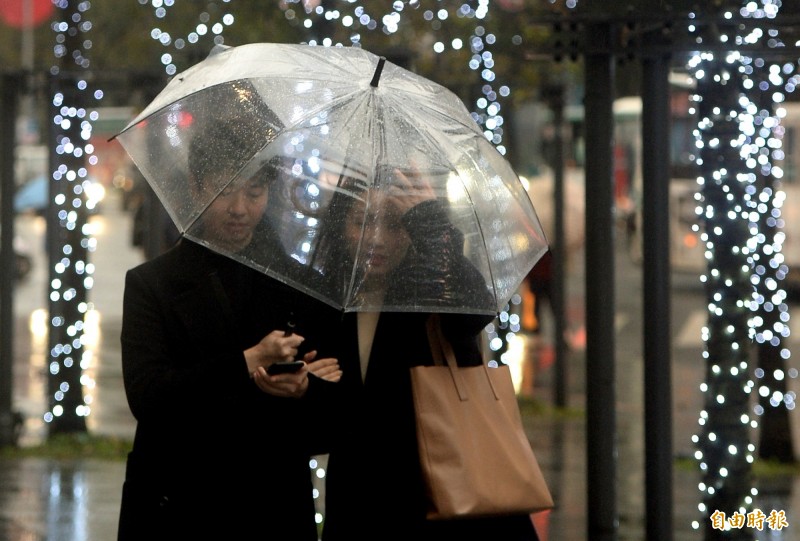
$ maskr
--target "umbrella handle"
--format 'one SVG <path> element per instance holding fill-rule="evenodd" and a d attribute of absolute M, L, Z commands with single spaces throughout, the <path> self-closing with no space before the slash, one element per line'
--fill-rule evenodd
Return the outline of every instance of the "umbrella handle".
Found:
<path fill-rule="evenodd" d="M 377 88 L 379 80 L 381 76 L 384 65 L 386 61 L 385 57 L 381 56 L 379 58 L 377 66 L 372 79 L 370 83 L 370 86 Z"/>
<path fill-rule="evenodd" d="M 296 325 L 294 321 L 294 313 L 290 311 L 289 317 L 287 320 L 286 325 L 284 331 L 284 336 L 291 336 L 294 332 Z"/>

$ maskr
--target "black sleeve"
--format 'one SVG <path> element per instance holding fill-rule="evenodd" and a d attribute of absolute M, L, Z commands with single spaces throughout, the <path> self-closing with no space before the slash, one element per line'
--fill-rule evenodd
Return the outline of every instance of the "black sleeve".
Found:
<path fill-rule="evenodd" d="M 187 340 L 185 332 L 178 332 L 178 319 L 168 300 L 154 288 L 153 281 L 145 278 L 142 273 L 132 270 L 127 273 L 123 298 L 123 318 L 121 336 L 121 352 L 124 386 L 131 411 L 137 419 L 163 415 L 181 415 L 189 407 L 199 408 L 208 401 L 198 400 L 198 394 L 207 392 L 211 389 L 225 389 L 235 393 L 250 382 L 243 353 L 236 348 L 198 337 L 195 341 Z M 198 310 L 197 320 L 213 324 L 215 318 L 201 317 L 208 312 Z M 217 335 L 210 328 L 207 336 Z"/>
<path fill-rule="evenodd" d="M 398 275 L 403 282 L 414 284 L 407 290 L 414 291 L 419 301 L 436 300 L 432 304 L 457 307 L 467 304 L 493 305 L 493 301 L 485 279 L 481 274 L 463 254 L 464 240 L 462 233 L 450 222 L 445 206 L 438 200 L 430 200 L 413 207 L 403 217 L 403 224 L 410 236 L 414 252 L 401 265 Z"/>

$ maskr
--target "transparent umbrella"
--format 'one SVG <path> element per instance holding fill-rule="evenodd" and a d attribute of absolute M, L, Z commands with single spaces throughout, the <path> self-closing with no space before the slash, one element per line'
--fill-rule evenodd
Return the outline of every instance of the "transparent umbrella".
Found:
<path fill-rule="evenodd" d="M 440 85 L 397 66 L 361 48 L 257 43 L 233 47 L 217 47 L 206 59 L 173 78 L 166 87 L 117 137 L 153 188 L 183 235 L 345 311 L 382 310 L 497 314 L 547 248 L 545 236 L 529 197 L 509 163 L 488 141 L 458 97 Z M 254 180 L 267 183 L 269 196 L 259 234 L 270 239 L 246 249 L 221 242 L 221 231 L 212 229 L 204 219 L 221 199 L 254 187 Z"/>

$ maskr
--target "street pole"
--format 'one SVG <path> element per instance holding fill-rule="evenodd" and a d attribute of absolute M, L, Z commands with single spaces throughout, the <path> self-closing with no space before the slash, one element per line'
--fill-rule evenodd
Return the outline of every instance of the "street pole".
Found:
<path fill-rule="evenodd" d="M 617 539 L 618 521 L 616 503 L 616 466 L 617 448 L 615 373 L 615 275 L 614 254 L 615 240 L 613 182 L 613 121 L 614 57 L 611 44 L 612 24 L 605 22 L 596 22 L 586 26 L 586 42 L 594 45 L 585 55 L 585 80 L 592 83 L 586 86 L 585 103 L 585 118 L 592 120 L 586 123 L 586 163 L 585 174 L 586 194 L 585 248 L 586 329 L 587 336 L 586 359 L 587 464 L 591 464 L 587 471 L 588 541 L 609 541 Z"/>
<path fill-rule="evenodd" d="M 15 416 L 13 412 L 13 296 L 15 273 L 15 262 L 13 246 L 14 230 L 14 215 L 13 202 L 15 189 L 14 168 L 15 130 L 20 82 L 20 76 L 15 74 L 4 74 L 0 83 L 0 222 L 0 253 L 4 254 L 0 259 L 0 447 L 16 444 L 15 430 Z"/>
<path fill-rule="evenodd" d="M 670 134 L 669 55 L 654 55 L 643 59 L 642 117 L 642 143 L 643 197 L 642 209 L 643 286 L 645 428 L 646 539 L 653 541 L 671 541 L 673 537 L 672 466 L 671 304 L 670 299 L 671 283 L 669 217 L 670 154 L 663 149 L 670 149 Z"/>
<path fill-rule="evenodd" d="M 565 253 L 566 245 L 564 211 L 565 188 L 564 167 L 564 139 L 563 135 L 564 113 L 564 85 L 559 82 L 546 89 L 546 96 L 553 113 L 554 134 L 552 164 L 554 176 L 553 199 L 554 218 L 553 231 L 554 238 L 551 242 L 553 276 L 550 302 L 554 317 L 554 331 L 555 353 L 553 388 L 554 404 L 561 409 L 567 406 L 567 351 L 565 338 Z"/>

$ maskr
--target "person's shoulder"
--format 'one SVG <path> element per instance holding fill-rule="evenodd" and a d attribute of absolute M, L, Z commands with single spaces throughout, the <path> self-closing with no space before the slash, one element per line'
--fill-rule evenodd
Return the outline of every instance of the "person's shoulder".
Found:
<path fill-rule="evenodd" d="M 191 244 L 183 239 L 163 253 L 153 258 L 143 262 L 128 270 L 128 274 L 136 274 L 146 276 L 159 276 L 163 278 L 172 274 L 183 274 L 188 269 L 192 268 L 192 260 L 196 260 Z"/>

